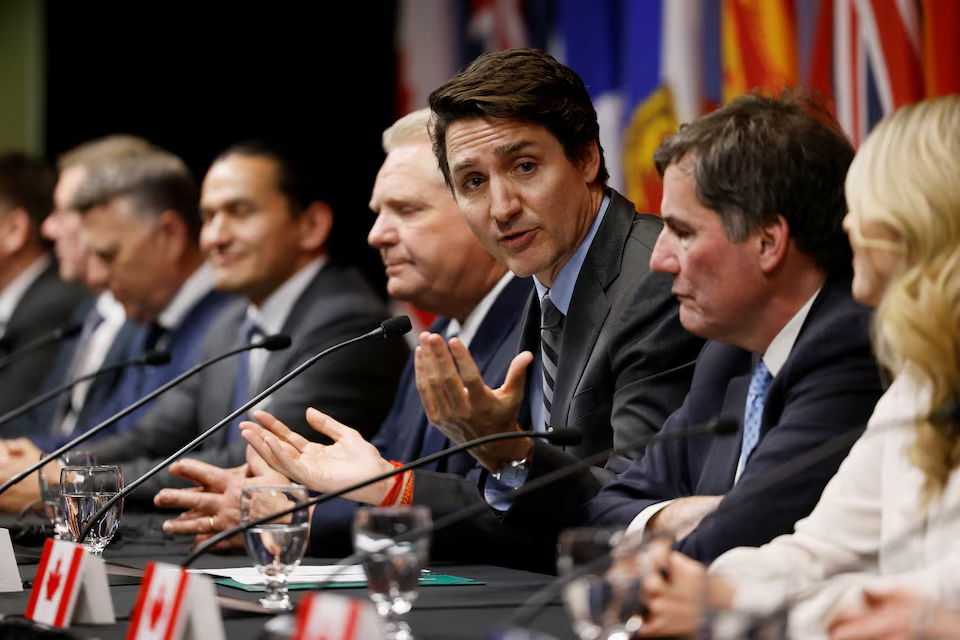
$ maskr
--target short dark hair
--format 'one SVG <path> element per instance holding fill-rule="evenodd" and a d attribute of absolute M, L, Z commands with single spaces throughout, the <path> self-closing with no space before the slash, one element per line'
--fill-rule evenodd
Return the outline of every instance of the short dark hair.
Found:
<path fill-rule="evenodd" d="M 99 162 L 91 167 L 73 200 L 73 208 L 84 214 L 94 207 L 102 206 L 118 197 L 129 197 L 135 201 L 140 214 L 158 216 L 168 210 L 175 210 L 184 222 L 193 241 L 199 241 L 201 222 L 199 211 L 199 192 L 193 176 L 182 160 L 171 152 L 158 150 L 131 157 L 119 156 Z"/>
<path fill-rule="evenodd" d="M 430 94 L 429 105 L 434 114 L 432 133 L 435 153 L 447 185 L 453 188 L 446 153 L 446 131 L 453 122 L 467 118 L 491 117 L 527 121 L 542 125 L 560 142 L 568 159 L 572 162 L 582 160 L 584 149 L 594 141 L 599 151 L 600 164 L 596 180 L 605 185 L 609 177 L 600 143 L 597 114 L 583 81 L 575 72 L 543 51 L 532 49 L 512 49 L 482 54 L 465 69 Z"/>
<path fill-rule="evenodd" d="M 56 180 L 54 170 L 39 158 L 18 151 L 0 154 L 0 202 L 4 202 L 12 208 L 21 208 L 26 212 L 32 223 L 31 235 L 36 243 L 43 244 L 39 231 L 42 224 L 53 208 L 53 193 Z"/>
<path fill-rule="evenodd" d="M 737 243 L 781 214 L 789 225 L 790 235 L 800 251 L 814 258 L 817 265 L 829 272 L 850 268 L 851 250 L 841 225 L 846 209 L 844 190 L 845 176 L 855 154 L 854 148 L 829 110 L 823 97 L 813 91 L 801 88 L 787 88 L 778 99 L 755 94 L 741 96 L 715 111 L 681 127 L 677 134 L 663 141 L 653 156 L 661 178 L 667 167 L 688 159 L 692 164 L 698 202 L 720 214 L 727 238 Z"/>
<path fill-rule="evenodd" d="M 235 155 L 267 158 L 275 163 L 277 170 L 277 189 L 289 200 L 291 216 L 298 217 L 313 201 L 323 200 L 317 189 L 316 181 L 311 179 L 307 159 L 290 144 L 278 139 L 268 138 L 257 138 L 233 144 L 222 152 L 214 159 L 213 164 Z"/>

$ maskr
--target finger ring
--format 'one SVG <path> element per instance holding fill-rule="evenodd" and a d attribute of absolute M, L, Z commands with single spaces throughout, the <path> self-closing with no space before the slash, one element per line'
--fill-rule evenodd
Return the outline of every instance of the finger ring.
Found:
<path fill-rule="evenodd" d="M 214 516 L 209 516 L 209 525 L 210 531 L 211 533 L 215 531 L 214 520 Z"/>

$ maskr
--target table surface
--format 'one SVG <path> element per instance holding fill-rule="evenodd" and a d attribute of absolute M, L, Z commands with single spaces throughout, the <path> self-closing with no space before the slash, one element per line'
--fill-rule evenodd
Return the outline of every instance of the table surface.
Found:
<path fill-rule="evenodd" d="M 553 582 L 554 577 L 492 566 L 444 564 L 429 567 L 435 572 L 469 578 L 486 583 L 481 585 L 423 587 L 408 619 L 417 640 L 473 638 L 486 638 L 509 623 L 519 606 Z M 179 564 L 189 551 L 189 539 L 166 536 L 159 527 L 164 517 L 157 514 L 125 514 L 118 537 L 105 551 L 104 558 L 108 564 L 142 569 L 150 560 Z M 111 574 L 110 588 L 117 620 L 114 625 L 76 625 L 69 631 L 80 638 L 124 638 L 139 588 L 139 579 Z M 21 578 L 26 584 L 34 579 L 43 539 L 38 532 L 8 514 L 0 514 L 0 526 L 8 528 L 13 536 Z M 552 597 L 528 627 L 559 639 L 576 638 L 558 597 Z M 227 639 L 258 638 L 271 615 L 224 609 L 222 613 Z M 204 555 L 192 565 L 196 568 L 218 568 L 247 566 L 250 562 L 242 552 Z M 5 618 L 15 618 L 24 614 L 30 591 L 26 587 L 22 593 L 0 594 L 0 614 Z M 218 595 L 255 603 L 261 594 L 217 585 Z M 336 589 L 335 593 L 366 599 L 365 589 Z M 336 561 L 306 558 L 304 564 L 331 564 Z M 308 590 L 290 590 L 291 597 L 296 603 Z"/>

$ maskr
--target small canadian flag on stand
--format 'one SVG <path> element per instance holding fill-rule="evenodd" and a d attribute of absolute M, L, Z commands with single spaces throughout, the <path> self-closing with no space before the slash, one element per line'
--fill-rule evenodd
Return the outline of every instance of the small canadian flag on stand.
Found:
<path fill-rule="evenodd" d="M 68 628 L 72 622 L 96 624 L 110 624 L 116 622 L 103 559 L 89 554 L 82 545 L 71 542 L 48 539 L 45 544 L 25 614 L 27 619 L 61 628 Z"/>
<path fill-rule="evenodd" d="M 305 597 L 297 606 L 295 640 L 382 640 L 385 636 L 382 620 L 369 602 L 323 592 L 318 592 Z"/>
<path fill-rule="evenodd" d="M 202 632 L 203 640 L 225 640 L 225 634 L 213 584 L 206 576 L 189 572 L 183 567 L 168 564 L 151 562 L 146 565 L 144 576 L 128 630 L 127 640 L 199 640 Z"/>

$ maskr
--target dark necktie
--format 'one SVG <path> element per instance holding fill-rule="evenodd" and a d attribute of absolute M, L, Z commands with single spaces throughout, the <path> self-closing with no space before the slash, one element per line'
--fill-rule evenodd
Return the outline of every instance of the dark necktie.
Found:
<path fill-rule="evenodd" d="M 153 322 L 148 327 L 144 343 L 144 353 L 155 350 L 161 351 L 165 350 L 169 342 L 169 330 L 163 327 L 159 322 Z"/>
<path fill-rule="evenodd" d="M 541 303 L 541 347 L 543 380 L 544 426 L 548 430 L 552 427 L 551 418 L 554 388 L 559 360 L 564 318 L 563 313 L 555 306 L 547 292 Z"/>
<path fill-rule="evenodd" d="M 234 410 L 249 400 L 250 372 L 250 351 L 244 351 L 237 355 L 239 359 L 237 373 L 235 380 L 232 406 Z M 255 336 L 264 334 L 248 316 L 241 325 L 239 333 L 237 346 L 242 347 L 250 344 Z M 247 419 L 246 414 L 242 414 L 234 419 L 228 429 L 226 442 L 231 443 L 239 439 L 240 433 L 238 427 L 241 421 Z"/>

